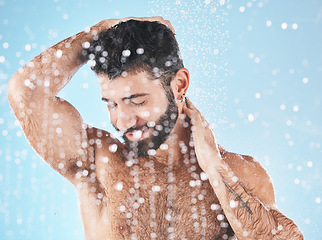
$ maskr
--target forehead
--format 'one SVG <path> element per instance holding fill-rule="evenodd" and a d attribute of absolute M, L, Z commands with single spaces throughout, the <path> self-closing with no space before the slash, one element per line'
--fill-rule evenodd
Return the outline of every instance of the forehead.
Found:
<path fill-rule="evenodd" d="M 163 92 L 163 88 L 160 82 L 160 80 L 156 79 L 150 79 L 146 72 L 134 73 L 126 73 L 124 71 L 122 75 L 112 80 L 109 79 L 107 75 L 102 75 L 98 77 L 102 96 L 111 98 L 119 96 L 123 97 L 129 94 L 139 93 L 154 93 Z"/>

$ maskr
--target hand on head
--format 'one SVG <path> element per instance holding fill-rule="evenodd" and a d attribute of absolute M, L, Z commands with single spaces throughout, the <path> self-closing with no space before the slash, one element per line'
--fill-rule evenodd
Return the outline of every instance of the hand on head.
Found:
<path fill-rule="evenodd" d="M 109 19 L 103 20 L 97 24 L 92 27 L 92 30 L 95 30 L 97 34 L 98 33 L 102 31 L 106 30 L 120 23 L 121 22 L 125 22 L 129 20 L 146 21 L 157 21 L 167 26 L 171 31 L 175 33 L 175 31 L 172 25 L 169 20 L 166 20 L 159 16 L 154 16 L 156 17 L 128 17 L 120 19 Z"/>

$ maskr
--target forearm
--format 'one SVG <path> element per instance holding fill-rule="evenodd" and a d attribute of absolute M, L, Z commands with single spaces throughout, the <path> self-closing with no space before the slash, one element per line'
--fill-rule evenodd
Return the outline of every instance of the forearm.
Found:
<path fill-rule="evenodd" d="M 82 55 L 83 47 L 87 48 L 94 39 L 103 31 L 123 21 L 126 21 L 131 19 L 143 21 L 159 21 L 174 30 L 169 22 L 160 17 L 142 18 L 131 18 L 117 19 L 107 19 L 100 22 L 85 31 L 79 33 L 56 44 L 39 55 L 29 62 L 14 75 L 9 82 L 8 87 L 9 98 L 23 98 L 15 93 L 19 92 L 22 93 L 24 99 L 28 98 L 33 100 L 36 96 L 39 99 L 47 98 L 54 98 L 59 91 L 64 87 L 81 66 L 85 63 L 88 58 Z"/>
<path fill-rule="evenodd" d="M 8 86 L 13 85 L 14 89 L 8 89 L 15 91 L 23 91 L 26 98 L 30 97 L 34 98 L 35 94 L 39 97 L 43 97 L 50 98 L 55 97 L 58 92 L 64 87 L 76 72 L 85 62 L 80 56 L 82 51 L 82 45 L 86 42 L 91 41 L 93 34 L 92 32 L 81 32 L 73 36 L 68 38 L 58 43 L 45 51 L 26 64 L 23 68 L 19 69 L 11 79 Z"/>
<path fill-rule="evenodd" d="M 226 163 L 220 159 L 216 159 L 217 167 L 208 171 L 209 179 L 219 200 L 228 220 L 232 227 L 238 239 L 303 239 L 302 235 L 293 221 L 289 219 L 277 210 L 267 208 L 244 184 L 232 171 Z"/>

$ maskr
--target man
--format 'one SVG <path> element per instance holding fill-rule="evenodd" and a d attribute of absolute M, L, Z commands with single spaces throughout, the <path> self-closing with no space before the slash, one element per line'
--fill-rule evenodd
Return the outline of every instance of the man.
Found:
<path fill-rule="evenodd" d="M 44 52 L 28 63 L 13 76 L 8 85 L 8 95 L 11 106 L 19 121 L 30 144 L 49 165 L 69 180 L 77 189 L 85 232 L 85 239 L 235 239 L 303 239 L 302 234 L 293 222 L 276 209 L 274 190 L 268 174 L 252 157 L 230 153 L 217 144 L 214 135 L 207 122 L 190 101 L 185 97 L 189 84 L 189 71 L 184 68 L 171 23 L 159 18 L 154 18 L 111 20 L 104 20 L 88 30 L 62 41 Z M 88 59 L 99 80 L 102 98 L 107 104 L 112 124 L 125 140 L 124 145 L 108 132 L 85 125 L 77 110 L 65 100 L 55 96 L 66 85 L 74 74 Z"/>

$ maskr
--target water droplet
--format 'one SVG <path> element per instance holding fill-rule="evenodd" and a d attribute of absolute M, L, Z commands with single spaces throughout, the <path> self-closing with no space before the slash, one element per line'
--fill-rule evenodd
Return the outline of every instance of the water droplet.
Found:
<path fill-rule="evenodd" d="M 3 48 L 6 49 L 10 48 L 9 47 L 9 44 L 6 42 L 3 43 Z"/>
<path fill-rule="evenodd" d="M 256 93 L 255 96 L 256 99 L 260 99 L 261 98 L 261 94 L 260 93 Z"/>
<path fill-rule="evenodd" d="M 117 150 L 118 146 L 115 144 L 113 144 L 109 146 L 109 151 L 113 153 L 115 153 Z"/>
<path fill-rule="evenodd" d="M 299 110 L 299 106 L 295 105 L 294 107 L 293 105 L 293 110 L 294 112 L 298 112 Z"/>
<path fill-rule="evenodd" d="M 299 29 L 298 28 L 298 24 L 294 23 L 292 25 L 292 29 L 295 30 Z"/>
<path fill-rule="evenodd" d="M 31 45 L 30 44 L 26 44 L 25 47 L 25 51 L 27 51 L 27 52 L 31 50 Z"/>
<path fill-rule="evenodd" d="M 115 186 L 115 188 L 116 190 L 121 191 L 123 188 L 123 183 L 122 182 L 118 182 Z"/>
<path fill-rule="evenodd" d="M 57 58 L 61 58 L 63 53 L 62 50 L 61 51 L 60 49 L 56 51 L 55 56 Z"/>
<path fill-rule="evenodd" d="M 307 84 L 309 81 L 310 80 L 306 77 L 305 76 L 302 80 L 304 84 Z"/>
<path fill-rule="evenodd" d="M 242 6 L 239 8 L 239 12 L 244 13 L 245 12 L 245 8 L 246 7 Z"/>
<path fill-rule="evenodd" d="M 286 30 L 288 26 L 287 23 L 283 22 L 281 25 L 281 28 L 284 30 Z"/>
<path fill-rule="evenodd" d="M 272 25 L 272 21 L 271 20 L 267 20 L 266 22 L 266 26 L 269 27 L 273 26 Z"/>

